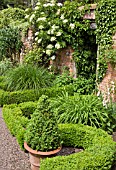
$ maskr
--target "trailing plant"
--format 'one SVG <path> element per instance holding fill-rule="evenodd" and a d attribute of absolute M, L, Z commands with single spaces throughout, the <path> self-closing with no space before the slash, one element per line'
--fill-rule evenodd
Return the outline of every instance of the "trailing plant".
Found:
<path fill-rule="evenodd" d="M 50 104 L 48 100 L 48 97 L 44 95 L 42 95 L 39 100 L 37 106 L 37 108 L 31 117 L 31 119 L 29 123 L 26 128 L 25 139 L 25 140 L 30 147 L 35 150 L 44 151 L 48 151 L 56 149 L 61 145 L 60 132 L 58 128 L 57 122 L 55 116 L 51 110 L 50 108 Z"/>
<path fill-rule="evenodd" d="M 39 89 L 41 88 L 48 87 L 52 86 L 53 75 L 49 73 L 46 69 L 42 68 L 39 68 L 33 65 L 29 65 L 25 64 L 27 65 L 23 64 L 25 65 L 20 65 L 17 67 L 11 70 L 7 73 L 6 84 L 7 82 L 7 89 L 12 91 L 17 90 L 35 89 Z"/>

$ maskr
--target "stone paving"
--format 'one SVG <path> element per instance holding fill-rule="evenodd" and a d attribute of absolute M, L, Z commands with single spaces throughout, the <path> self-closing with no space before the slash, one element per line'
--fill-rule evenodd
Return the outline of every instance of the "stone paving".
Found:
<path fill-rule="evenodd" d="M 26 153 L 20 149 L 19 145 L 17 143 L 16 138 L 12 136 L 7 128 L 2 116 L 2 110 L 0 107 L 0 170 L 31 170 L 30 165 L 29 159 L 28 157 L 28 153 Z"/>

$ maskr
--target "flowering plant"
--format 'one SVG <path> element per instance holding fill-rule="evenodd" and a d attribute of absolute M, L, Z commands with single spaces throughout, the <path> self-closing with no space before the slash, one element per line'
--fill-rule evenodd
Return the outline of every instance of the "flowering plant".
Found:
<path fill-rule="evenodd" d="M 72 45 L 77 42 L 77 39 L 75 37 L 78 31 L 79 26 L 80 28 L 79 20 L 82 16 L 83 15 L 83 11 L 79 11 L 78 8 L 79 4 L 71 2 L 69 2 L 68 1 L 63 4 L 61 3 L 59 3 L 54 0 L 50 1 L 51 0 L 39 0 L 36 6 L 31 14 L 26 16 L 26 17 L 31 24 L 32 25 L 34 26 L 35 30 L 35 41 L 38 45 L 38 46 L 42 48 L 43 50 L 42 52 L 44 57 L 47 56 L 47 58 L 52 59 L 50 60 L 55 60 L 56 51 L 59 49 L 66 47 L 68 45 Z M 70 4 L 70 3 L 71 3 L 71 7 Z"/>

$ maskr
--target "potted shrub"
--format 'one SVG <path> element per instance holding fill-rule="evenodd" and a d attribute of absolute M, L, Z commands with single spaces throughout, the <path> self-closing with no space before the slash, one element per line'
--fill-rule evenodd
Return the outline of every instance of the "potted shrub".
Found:
<path fill-rule="evenodd" d="M 25 134 L 25 139 L 24 146 L 27 151 L 29 151 L 31 166 L 32 170 L 38 170 L 40 165 L 40 158 L 44 158 L 55 154 L 61 150 L 61 145 L 60 134 L 55 116 L 51 110 L 50 103 L 47 96 L 43 95 L 42 95 L 39 100 L 37 105 L 37 109 L 35 111 L 32 115 L 29 123 L 27 126 Z"/>

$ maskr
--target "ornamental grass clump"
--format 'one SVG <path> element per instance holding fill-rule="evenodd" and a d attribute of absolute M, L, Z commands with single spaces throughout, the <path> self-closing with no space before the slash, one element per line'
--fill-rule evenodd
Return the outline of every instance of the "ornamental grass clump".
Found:
<path fill-rule="evenodd" d="M 38 68 L 38 67 L 31 65 L 26 64 L 22 64 L 15 68 L 10 70 L 7 74 L 6 76 L 7 76 L 6 80 L 7 86 L 7 90 L 13 91 L 18 90 L 36 89 L 45 88 L 43 87 L 48 87 L 52 86 L 53 75 L 48 72 L 45 68 L 41 67 Z"/>
<path fill-rule="evenodd" d="M 59 131 L 56 119 L 52 111 L 51 110 L 49 103 L 48 97 L 44 95 L 42 95 L 39 100 L 37 106 L 37 108 L 33 114 L 28 125 L 26 129 L 25 138 L 26 143 L 27 141 L 28 146 L 32 148 L 33 150 L 42 151 L 49 151 L 54 150 L 61 146 L 60 132 Z"/>

